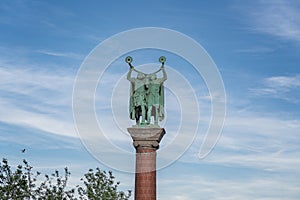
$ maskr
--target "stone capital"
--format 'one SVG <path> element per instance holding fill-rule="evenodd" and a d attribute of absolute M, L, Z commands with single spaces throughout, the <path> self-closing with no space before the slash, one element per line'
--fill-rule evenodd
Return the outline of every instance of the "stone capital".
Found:
<path fill-rule="evenodd" d="M 133 140 L 133 144 L 136 149 L 141 148 L 150 148 L 155 149 L 155 150 L 159 148 L 159 144 L 161 140 L 165 133 L 166 133 L 164 128 L 129 128 L 127 129 L 131 136 Z"/>

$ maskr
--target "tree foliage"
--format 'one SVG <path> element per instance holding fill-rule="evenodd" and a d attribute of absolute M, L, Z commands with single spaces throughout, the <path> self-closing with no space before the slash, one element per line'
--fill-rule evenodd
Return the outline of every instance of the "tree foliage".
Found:
<path fill-rule="evenodd" d="M 107 171 L 102 171 L 98 168 L 97 167 L 95 172 L 91 169 L 84 175 L 85 177 L 81 179 L 84 183 L 84 187 L 78 187 L 78 192 L 80 195 L 80 199 L 85 199 L 102 200 L 128 200 L 131 195 L 131 191 L 128 191 L 128 195 L 121 191 L 119 192 L 117 189 L 120 182 L 114 183 L 115 178 L 110 170 L 107 175 Z"/>
<path fill-rule="evenodd" d="M 56 171 L 50 175 L 45 174 L 44 176 L 38 171 L 34 172 L 32 166 L 24 159 L 22 164 L 18 165 L 15 169 L 10 166 L 7 159 L 3 159 L 0 165 L 0 198 L 4 200 L 75 200 L 128 200 L 131 195 L 131 190 L 127 194 L 122 191 L 118 191 L 119 182 L 115 183 L 112 172 L 101 171 L 98 167 L 96 170 L 90 169 L 81 180 L 84 185 L 73 188 L 66 187 L 70 176 L 70 173 L 66 167 L 62 176 L 57 169 Z"/>

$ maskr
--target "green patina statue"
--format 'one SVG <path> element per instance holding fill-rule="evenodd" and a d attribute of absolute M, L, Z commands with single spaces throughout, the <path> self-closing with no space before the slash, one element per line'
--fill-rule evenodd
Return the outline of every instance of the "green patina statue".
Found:
<path fill-rule="evenodd" d="M 162 121 L 164 118 L 164 88 L 163 84 L 166 79 L 167 81 L 167 75 L 164 68 L 164 64 L 166 60 L 166 58 L 162 56 L 159 58 L 159 62 L 162 63 L 160 69 L 153 73 L 149 74 L 144 73 L 135 69 L 131 63 L 133 59 L 129 56 L 124 60 L 129 64 L 130 68 L 126 78 L 130 81 L 130 98 L 129 107 L 130 119 L 137 121 L 135 127 L 159 127 L 158 120 Z M 158 78 L 157 75 L 161 70 L 163 74 L 163 78 Z M 132 77 L 132 71 L 136 71 L 137 75 L 136 77 Z M 151 118 L 153 117 L 153 123 L 151 123 Z"/>

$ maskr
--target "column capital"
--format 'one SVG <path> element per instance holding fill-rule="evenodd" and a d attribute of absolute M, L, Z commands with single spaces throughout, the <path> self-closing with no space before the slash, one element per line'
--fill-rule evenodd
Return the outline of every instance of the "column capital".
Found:
<path fill-rule="evenodd" d="M 141 148 L 149 148 L 157 150 L 159 148 L 159 144 L 161 140 L 165 133 L 166 133 L 164 128 L 129 128 L 127 129 L 131 136 L 133 140 L 133 144 L 136 149 Z"/>

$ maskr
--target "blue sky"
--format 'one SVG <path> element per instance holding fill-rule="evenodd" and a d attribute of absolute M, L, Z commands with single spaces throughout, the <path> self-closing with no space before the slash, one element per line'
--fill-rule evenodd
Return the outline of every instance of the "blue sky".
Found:
<path fill-rule="evenodd" d="M 300 3 L 296 1 L 201 1 L 131 1 L 127 2 L 115 1 L 0 1 L 0 155 L 9 159 L 12 164 L 19 163 L 25 156 L 37 170 L 48 172 L 68 166 L 72 173 L 71 184 L 77 184 L 80 176 L 90 168 L 99 167 L 106 170 L 111 169 L 99 162 L 88 152 L 78 137 L 73 119 L 72 104 L 73 85 L 78 71 L 85 58 L 99 43 L 113 35 L 132 28 L 153 27 L 169 28 L 180 32 L 192 38 L 204 47 L 216 64 L 223 79 L 227 98 L 227 114 L 221 138 L 212 152 L 203 160 L 198 159 L 198 155 L 210 114 L 209 94 L 201 77 L 195 76 L 191 66 L 183 60 L 173 61 L 174 55 L 167 55 L 168 70 L 175 69 L 185 77 L 196 91 L 201 113 L 199 129 L 193 143 L 183 156 L 171 165 L 157 172 L 157 187 L 158 199 L 262 199 L 300 199 L 300 173 L 300 111 L 300 67 Z M 105 121 L 110 110 L 105 106 L 111 102 L 112 88 L 108 86 L 126 74 L 128 68 L 123 61 L 124 56 L 112 63 L 96 92 L 97 119 L 105 124 L 103 128 L 111 142 L 127 151 L 134 153 L 130 138 Z M 162 149 L 168 145 L 172 145 L 172 140 L 181 133 L 175 133 L 177 118 L 172 112 L 178 113 L 176 99 L 170 91 L 166 102 L 167 110 L 171 113 L 167 122 L 167 133 L 162 142 Z M 132 52 L 136 65 L 154 63 L 162 52 L 150 51 Z M 120 181 L 122 189 L 134 189 L 134 175 L 112 169 Z M 113 105 L 121 105 L 127 113 L 127 99 L 118 98 L 125 103 L 112 102 Z M 27 149 L 26 154 L 20 152 L 23 147 Z M 105 89 L 107 95 L 103 95 L 101 87 Z M 168 80 L 171 86 L 173 75 Z M 125 124 L 131 122 L 124 117 Z M 112 155 L 111 159 L 121 159 Z"/>

